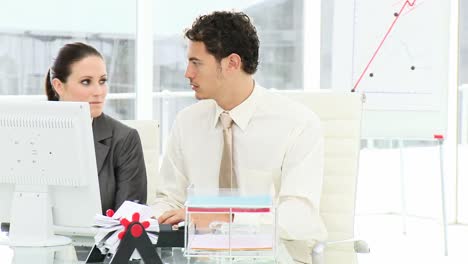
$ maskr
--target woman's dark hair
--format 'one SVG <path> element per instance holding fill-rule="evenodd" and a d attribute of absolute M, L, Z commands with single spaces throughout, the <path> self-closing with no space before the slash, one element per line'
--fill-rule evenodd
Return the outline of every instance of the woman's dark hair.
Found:
<path fill-rule="evenodd" d="M 208 52 L 214 56 L 218 62 L 233 53 L 237 54 L 241 57 L 242 63 L 242 68 L 246 73 L 251 74 L 255 73 L 258 65 L 259 49 L 259 41 L 255 27 L 253 26 L 249 17 L 244 12 L 235 12 L 217 11 L 210 14 L 198 17 L 193 23 L 191 28 L 186 30 L 185 35 L 190 41 L 200 41 L 204 43 Z"/>
<path fill-rule="evenodd" d="M 58 101 L 59 97 L 54 88 L 51 81 L 55 78 L 59 79 L 61 82 L 66 83 L 67 79 L 71 73 L 71 65 L 87 57 L 92 56 L 97 56 L 103 58 L 101 54 L 93 47 L 89 45 L 80 42 L 76 42 L 67 44 L 60 49 L 56 58 L 55 59 L 53 64 L 50 68 L 45 79 L 45 89 L 47 97 L 49 101 Z"/>

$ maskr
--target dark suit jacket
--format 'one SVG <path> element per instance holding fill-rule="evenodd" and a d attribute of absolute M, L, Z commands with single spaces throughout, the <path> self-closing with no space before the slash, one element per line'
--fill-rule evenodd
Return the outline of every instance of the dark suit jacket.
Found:
<path fill-rule="evenodd" d="M 94 119 L 92 124 L 98 173 L 102 208 L 103 213 L 108 209 L 117 210 L 125 200 L 137 201 L 145 205 L 147 197 L 147 180 L 146 171 L 140 138 L 137 131 L 106 115 L 102 115 Z"/>

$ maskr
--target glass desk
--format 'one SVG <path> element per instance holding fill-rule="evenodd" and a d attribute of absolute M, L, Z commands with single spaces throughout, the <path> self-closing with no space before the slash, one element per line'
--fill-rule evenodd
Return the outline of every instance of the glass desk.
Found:
<path fill-rule="evenodd" d="M 69 264 L 84 263 L 87 257 L 91 247 L 76 247 L 71 245 L 56 247 L 20 247 L 12 248 L 1 243 L 5 242 L 6 233 L 0 232 L 0 264 Z M 250 264 L 254 262 L 260 264 L 270 264 L 275 262 L 271 260 L 259 259 L 236 259 L 231 262 L 227 259 L 222 259 L 195 257 L 188 258 L 184 256 L 183 248 L 157 248 L 157 252 L 164 264 L 227 264 L 231 263 L 240 264 Z M 283 244 L 279 242 L 278 251 L 278 264 L 295 264 Z M 131 264 L 140 264 L 145 263 L 142 261 L 132 261 Z M 110 259 L 106 259 L 103 263 L 108 263 Z M 87 245 L 93 244 L 91 243 L 84 243 Z M 85 240 L 88 241 L 90 237 Z"/>
<path fill-rule="evenodd" d="M 7 246 L 0 246 L 0 264 L 6 264 L 10 263 L 19 264 L 67 264 L 84 263 L 90 249 L 91 248 L 76 247 L 69 245 L 69 246 L 38 248 L 11 248 Z M 231 263 L 229 260 L 219 259 L 195 258 L 193 257 L 189 259 L 183 256 L 183 249 L 179 248 L 158 248 L 157 251 L 164 264 L 209 264 L 213 263 L 220 264 L 226 264 L 230 263 L 243 264 L 252 263 L 252 259 L 242 260 L 233 260 Z M 295 263 L 290 259 L 289 255 L 284 255 L 281 257 L 285 260 L 278 262 L 284 264 Z M 254 263 L 265 264 L 273 263 L 275 262 L 258 259 L 254 259 Z M 128 263 L 137 264 L 144 263 L 142 261 L 133 261 Z"/>

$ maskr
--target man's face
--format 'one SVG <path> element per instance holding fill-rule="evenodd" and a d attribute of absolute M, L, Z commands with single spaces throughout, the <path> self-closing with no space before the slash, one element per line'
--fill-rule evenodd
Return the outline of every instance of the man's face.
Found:
<path fill-rule="evenodd" d="M 198 99 L 215 99 L 215 100 L 221 96 L 223 80 L 223 75 L 220 63 L 217 62 L 214 56 L 208 53 L 204 43 L 199 41 L 189 41 L 187 54 L 188 62 L 187 68 L 184 76 L 189 79 L 191 87 L 195 92 L 195 97 Z"/>

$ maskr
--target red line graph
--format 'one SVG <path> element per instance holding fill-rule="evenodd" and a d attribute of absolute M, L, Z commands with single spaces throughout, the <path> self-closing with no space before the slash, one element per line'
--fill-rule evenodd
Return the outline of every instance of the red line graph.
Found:
<path fill-rule="evenodd" d="M 356 91 L 357 87 L 370 66 L 382 47 L 386 40 L 388 36 L 391 32 L 396 23 L 401 16 L 404 10 L 407 6 L 413 7 L 417 0 L 413 0 L 411 3 L 409 0 L 405 0 L 405 2 L 403 5 L 392 23 L 381 41 L 370 60 L 366 66 L 364 70 L 358 79 L 353 88 L 351 91 L 354 92 Z"/>

